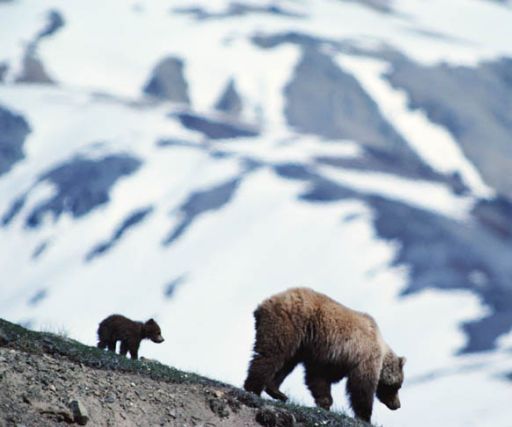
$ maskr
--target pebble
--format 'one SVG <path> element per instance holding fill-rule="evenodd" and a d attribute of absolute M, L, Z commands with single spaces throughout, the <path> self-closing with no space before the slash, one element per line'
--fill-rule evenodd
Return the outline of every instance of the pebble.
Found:
<path fill-rule="evenodd" d="M 106 403 L 110 404 L 115 402 L 116 398 L 114 395 L 111 394 L 109 395 L 104 399 L 105 403 Z"/>
<path fill-rule="evenodd" d="M 86 408 L 80 400 L 71 400 L 69 404 L 69 406 L 71 409 L 73 413 L 74 419 L 74 421 L 80 425 L 86 425 L 89 420 L 89 417 L 88 412 Z"/>

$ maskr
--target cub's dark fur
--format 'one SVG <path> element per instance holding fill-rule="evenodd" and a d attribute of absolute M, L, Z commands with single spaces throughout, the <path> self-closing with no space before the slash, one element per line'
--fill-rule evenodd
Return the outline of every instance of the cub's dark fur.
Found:
<path fill-rule="evenodd" d="M 140 322 L 131 320 L 119 314 L 115 314 L 108 317 L 101 322 L 97 331 L 98 337 L 98 348 L 104 349 L 108 347 L 109 350 L 115 352 L 117 341 L 121 341 L 120 354 L 125 356 L 129 350 L 132 359 L 137 359 L 139 346 L 142 339 L 150 339 L 156 343 L 164 342 L 159 325 L 152 319 L 145 322 Z"/>

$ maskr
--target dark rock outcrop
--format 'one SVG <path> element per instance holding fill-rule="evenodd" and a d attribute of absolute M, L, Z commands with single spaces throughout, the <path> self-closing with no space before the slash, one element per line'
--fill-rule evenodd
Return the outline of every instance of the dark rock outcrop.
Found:
<path fill-rule="evenodd" d="M 62 15 L 59 11 L 55 9 L 50 9 L 47 14 L 47 21 L 45 27 L 39 32 L 37 36 L 37 40 L 54 35 L 58 31 L 65 25 L 65 21 Z"/>
<path fill-rule="evenodd" d="M 27 136 L 30 132 L 30 128 L 26 120 L 21 115 L 14 113 L 0 105 L 0 176 L 10 170 L 15 163 L 19 161 L 24 157 L 23 150 L 23 146 Z"/>
<path fill-rule="evenodd" d="M 486 200 L 482 200 L 477 203 L 474 208 L 473 211 L 474 216 L 483 224 L 499 236 L 503 238 L 512 240 L 512 202 L 502 197 L 498 197 L 497 199 Z"/>
<path fill-rule="evenodd" d="M 235 80 L 231 79 L 228 83 L 221 96 L 215 105 L 215 109 L 226 113 L 231 115 L 236 116 L 241 112 L 242 108 L 242 101 L 240 96 L 236 88 Z"/>
<path fill-rule="evenodd" d="M 56 190 L 54 195 L 36 205 L 28 215 L 25 221 L 27 227 L 38 227 L 45 216 L 49 213 L 56 219 L 66 212 L 77 218 L 85 215 L 95 208 L 108 202 L 110 191 L 117 181 L 122 177 L 132 174 L 140 167 L 141 163 L 138 159 L 128 155 L 112 155 L 99 159 L 92 159 L 77 157 L 47 172 L 40 177 L 35 185 L 41 182 L 47 181 L 53 184 Z M 20 212 L 30 191 L 25 194 L 19 196 L 7 210 L 3 217 L 3 224 L 8 225 Z"/>
<path fill-rule="evenodd" d="M 190 102 L 188 91 L 188 85 L 184 73 L 184 64 L 181 59 L 174 57 L 167 57 L 159 62 L 152 71 L 151 76 L 143 89 L 145 94 L 152 96 L 161 100 L 165 100 L 180 103 L 189 104 Z"/>
<path fill-rule="evenodd" d="M 314 48 L 304 48 L 302 58 L 296 68 L 294 76 L 285 89 L 286 101 L 285 113 L 288 123 L 298 131 L 315 134 L 334 140 L 345 139 L 355 141 L 370 149 L 382 152 L 394 157 L 397 163 L 403 162 L 408 167 L 427 168 L 410 148 L 407 143 L 383 117 L 377 105 L 363 89 L 353 75 L 345 72 L 327 55 Z"/>
<path fill-rule="evenodd" d="M 382 13 L 389 13 L 393 12 L 392 4 L 392 0 L 343 0 L 345 1 L 362 4 L 362 5 Z"/>
<path fill-rule="evenodd" d="M 241 178 L 235 178 L 231 180 L 209 189 L 195 192 L 191 194 L 187 200 L 179 208 L 180 221 L 175 227 L 164 241 L 164 245 L 169 245 L 178 239 L 198 217 L 207 212 L 217 210 L 221 208 L 231 201 L 240 183 Z"/>
<path fill-rule="evenodd" d="M 102 255 L 112 249 L 125 234 L 129 230 L 140 223 L 153 211 L 153 207 L 145 207 L 135 211 L 126 217 L 117 228 L 109 239 L 100 243 L 90 250 L 86 257 L 86 261 L 90 261 L 97 257 Z"/>
<path fill-rule="evenodd" d="M 189 112 L 184 112 L 176 114 L 182 125 L 189 129 L 200 132 L 210 139 L 226 139 L 242 137 L 254 137 L 259 135 L 258 129 L 236 122 L 230 121 L 222 121 L 217 119 L 209 118 Z"/>
<path fill-rule="evenodd" d="M 0 83 L 4 82 L 5 78 L 6 75 L 8 70 L 8 66 L 7 63 L 0 63 Z"/>
<path fill-rule="evenodd" d="M 252 14 L 262 14 L 287 17 L 295 18 L 302 17 L 302 15 L 277 5 L 253 5 L 232 1 L 225 10 L 214 12 L 206 10 L 201 7 L 194 7 L 174 8 L 172 12 L 191 16 L 197 20 L 208 20 L 232 18 L 236 18 L 246 16 Z"/>
<path fill-rule="evenodd" d="M 467 158 L 474 164 L 481 174 L 485 182 L 495 188 L 502 195 L 512 199 L 512 146 L 511 142 L 512 124 L 512 58 L 504 58 L 496 61 L 483 63 L 474 68 L 443 64 L 431 66 L 420 65 L 407 60 L 396 60 L 387 77 L 395 87 L 405 90 L 409 97 L 410 107 L 424 110 L 430 120 L 447 128 L 458 142 Z"/>
<path fill-rule="evenodd" d="M 463 351 L 468 352 L 489 350 L 493 348 L 499 336 L 509 331 L 512 326 L 512 267 L 512 239 L 505 240 L 476 221 L 461 222 L 398 202 L 378 197 L 368 197 L 368 201 L 375 211 L 375 225 L 377 232 L 382 238 L 401 242 L 395 263 L 406 265 L 410 268 L 410 280 L 404 293 L 410 293 L 429 288 L 470 290 L 481 297 L 484 304 L 490 308 L 490 312 L 485 318 L 466 323 L 464 327 L 469 339 Z"/>
<path fill-rule="evenodd" d="M 15 81 L 19 83 L 54 84 L 55 82 L 48 74 L 43 64 L 38 56 L 35 47 L 28 47 L 23 58 L 22 67 L 20 73 L 16 76 Z"/>
<path fill-rule="evenodd" d="M 175 278 L 166 284 L 164 290 L 164 296 L 169 299 L 173 297 L 175 294 L 177 289 L 187 280 L 187 276 L 186 275 L 182 275 L 176 278 Z"/>

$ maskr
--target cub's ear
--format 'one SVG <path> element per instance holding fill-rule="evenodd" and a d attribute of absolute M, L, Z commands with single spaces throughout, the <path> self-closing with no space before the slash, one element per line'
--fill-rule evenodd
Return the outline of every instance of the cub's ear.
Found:
<path fill-rule="evenodd" d="M 406 361 L 407 361 L 406 357 L 399 357 L 399 362 L 400 368 L 404 368 L 402 367 L 404 366 Z"/>

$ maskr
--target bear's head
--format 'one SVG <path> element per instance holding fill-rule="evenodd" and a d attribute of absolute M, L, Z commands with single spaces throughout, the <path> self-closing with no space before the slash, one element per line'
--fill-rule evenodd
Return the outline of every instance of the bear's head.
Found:
<path fill-rule="evenodd" d="M 390 409 L 393 410 L 399 409 L 401 405 L 398 393 L 402 385 L 404 378 L 403 367 L 407 358 L 403 357 L 397 357 L 393 352 L 389 351 L 385 355 L 376 393 L 378 399 Z"/>
<path fill-rule="evenodd" d="M 159 326 L 154 319 L 150 319 L 144 323 L 144 337 L 147 338 L 151 339 L 152 341 L 156 343 L 160 343 L 164 341 L 164 339 L 161 334 L 161 330 Z"/>

